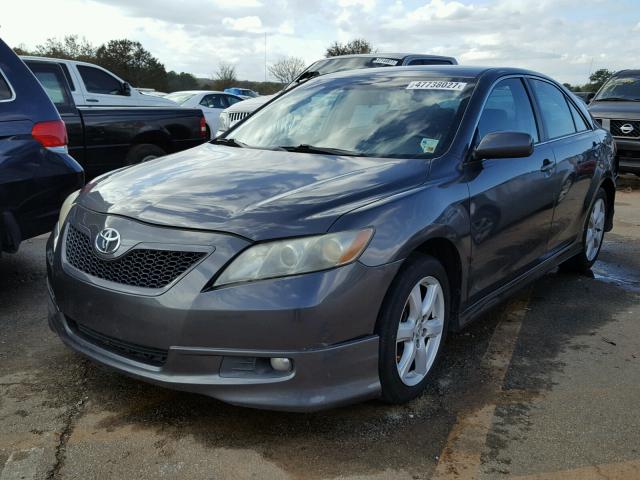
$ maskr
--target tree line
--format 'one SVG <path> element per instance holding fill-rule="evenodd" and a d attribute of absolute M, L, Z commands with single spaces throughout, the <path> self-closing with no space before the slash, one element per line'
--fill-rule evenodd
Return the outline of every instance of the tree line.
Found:
<path fill-rule="evenodd" d="M 282 58 L 268 67 L 276 82 L 261 82 L 238 80 L 235 65 L 222 61 L 210 78 L 197 78 L 193 74 L 185 72 L 166 71 L 165 66 L 138 42 L 126 39 L 114 39 L 98 46 L 77 35 L 69 35 L 62 38 L 50 38 L 31 49 L 23 45 L 14 48 L 17 54 L 76 60 L 96 64 L 114 73 L 136 87 L 152 88 L 158 91 L 168 92 L 197 89 L 223 90 L 233 86 L 252 89 L 264 94 L 274 93 L 295 79 L 306 67 L 305 61 L 297 57 Z M 362 38 L 343 44 L 335 42 L 326 49 L 325 57 L 353 53 L 369 53 L 373 51 L 371 44 Z"/>
<path fill-rule="evenodd" d="M 222 61 L 210 78 L 196 78 L 193 74 L 185 72 L 166 71 L 165 66 L 138 42 L 126 39 L 114 39 L 98 46 L 93 45 L 84 38 L 80 38 L 76 35 L 70 35 L 60 39 L 51 37 L 31 50 L 22 45 L 13 49 L 19 54 L 40 56 L 75 60 L 93 63 L 113 72 L 136 87 L 152 88 L 159 91 L 168 92 L 197 89 L 223 90 L 233 86 L 255 90 L 263 94 L 275 93 L 299 76 L 307 66 L 304 59 L 292 56 L 280 59 L 268 67 L 276 82 L 258 82 L 238 79 L 235 64 Z M 328 46 L 325 52 L 325 58 L 341 55 L 373 53 L 377 51 L 370 42 L 362 38 L 357 38 L 345 43 L 335 42 Z M 614 72 L 607 69 L 599 69 L 590 75 L 589 82 L 583 85 L 564 84 L 573 91 L 596 92 Z"/>

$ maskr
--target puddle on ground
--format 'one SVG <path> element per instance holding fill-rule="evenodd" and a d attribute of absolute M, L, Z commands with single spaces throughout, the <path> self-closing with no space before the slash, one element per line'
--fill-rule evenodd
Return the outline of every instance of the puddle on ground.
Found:
<path fill-rule="evenodd" d="M 591 273 L 594 279 L 614 284 L 626 290 L 640 293 L 640 279 L 638 276 L 638 272 L 634 270 L 629 271 L 628 266 L 624 266 L 611 263 L 602 260 L 598 260 L 594 266 Z"/>

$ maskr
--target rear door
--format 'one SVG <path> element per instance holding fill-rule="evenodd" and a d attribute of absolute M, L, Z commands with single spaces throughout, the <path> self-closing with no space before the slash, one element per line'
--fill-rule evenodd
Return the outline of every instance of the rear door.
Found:
<path fill-rule="evenodd" d="M 472 180 L 469 180 L 472 256 L 469 290 L 469 300 L 473 302 L 528 270 L 540 261 L 545 254 L 553 215 L 553 189 L 548 170 L 554 166 L 553 152 L 550 145 L 540 141 L 541 137 L 532 106 L 529 92 L 522 77 L 510 77 L 500 81 L 494 86 L 487 99 L 479 121 L 476 133 L 476 144 L 488 133 L 503 131 L 525 132 L 531 135 L 534 141 L 534 153 L 525 158 L 489 159 L 469 164 Z"/>
<path fill-rule="evenodd" d="M 578 235 L 582 233 L 584 217 L 588 208 L 588 196 L 595 178 L 598 152 L 602 147 L 589 122 L 570 98 L 555 85 L 542 79 L 532 78 L 527 80 L 531 86 L 543 125 L 545 138 L 553 148 L 556 164 L 550 175 L 553 183 L 555 210 L 548 246 L 549 254 L 562 249 L 575 241 Z"/>

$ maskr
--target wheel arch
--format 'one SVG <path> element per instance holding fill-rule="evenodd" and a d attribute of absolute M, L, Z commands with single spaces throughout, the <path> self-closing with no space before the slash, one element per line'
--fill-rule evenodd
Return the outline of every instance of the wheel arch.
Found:
<path fill-rule="evenodd" d="M 159 130 L 148 130 L 138 134 L 133 138 L 131 143 L 131 147 L 141 144 L 152 144 L 157 146 L 163 149 L 167 153 L 171 153 L 172 149 L 172 145 L 171 140 L 168 134 Z"/>
<path fill-rule="evenodd" d="M 613 227 L 613 221 L 615 200 L 615 196 L 616 190 L 614 181 L 610 177 L 605 177 L 600 184 L 600 188 L 601 188 L 605 191 L 607 198 L 607 217 L 605 227 L 605 231 L 610 231 Z"/>
<path fill-rule="evenodd" d="M 403 263 L 403 266 L 410 261 L 415 254 L 420 254 L 432 256 L 442 264 L 446 272 L 450 284 L 449 289 L 451 294 L 450 305 L 449 330 L 456 331 L 460 329 L 458 314 L 459 314 L 463 292 L 464 277 L 462 257 L 460 252 L 453 241 L 443 236 L 436 236 L 427 239 L 418 244 L 406 257 Z M 399 275 L 403 267 L 400 267 L 395 276 Z M 378 331 L 379 318 L 376 323 L 376 327 L 375 331 Z"/>
<path fill-rule="evenodd" d="M 451 297 L 450 302 L 450 310 L 449 330 L 459 330 L 458 317 L 461 303 L 463 279 L 462 258 L 458 249 L 452 241 L 444 237 L 434 237 L 426 240 L 415 249 L 414 252 L 429 255 L 435 258 L 442 264 L 446 271 L 449 283 Z"/>

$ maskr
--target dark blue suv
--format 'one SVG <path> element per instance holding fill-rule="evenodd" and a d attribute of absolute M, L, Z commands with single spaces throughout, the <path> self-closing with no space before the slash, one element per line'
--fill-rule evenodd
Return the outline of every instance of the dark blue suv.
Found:
<path fill-rule="evenodd" d="M 16 252 L 21 241 L 50 231 L 56 222 L 61 204 L 70 193 L 80 188 L 84 182 L 84 173 L 81 166 L 67 153 L 67 135 L 65 125 L 53 104 L 38 81 L 27 67 L 4 42 L 0 39 L 0 252 Z"/>

